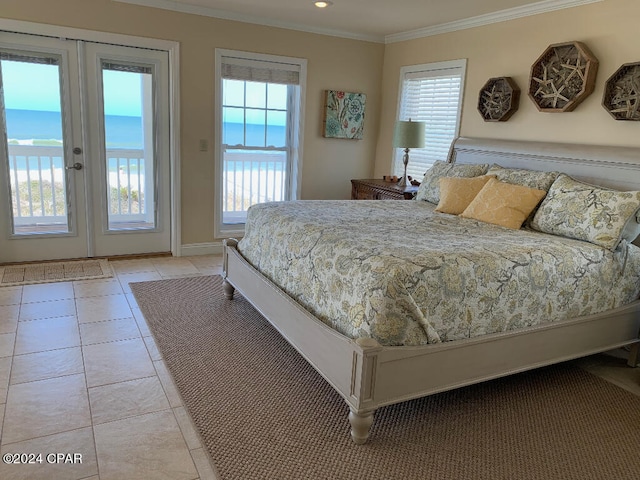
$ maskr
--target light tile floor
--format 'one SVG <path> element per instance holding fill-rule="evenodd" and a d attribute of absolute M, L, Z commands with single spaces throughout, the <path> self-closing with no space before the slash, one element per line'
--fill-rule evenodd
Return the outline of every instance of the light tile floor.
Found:
<path fill-rule="evenodd" d="M 160 479 L 175 480 L 216 479 L 214 471 L 129 287 L 129 282 L 221 273 L 221 256 L 175 257 L 112 261 L 115 275 L 112 279 L 71 282 L 0 288 L 0 453 L 43 453 L 42 463 L 19 465 L 0 464 L 0 479 L 64 479 L 111 480 Z M 628 368 L 619 351 L 616 355 L 597 355 L 576 361 L 578 365 L 640 396 L 640 368 Z M 70 458 L 46 457 L 49 453 L 71 454 Z M 72 463 L 75 453 L 82 454 L 82 463 Z"/>
<path fill-rule="evenodd" d="M 112 261 L 115 277 L 107 279 L 54 283 L 0 288 L 0 453 L 43 453 L 42 459 L 32 458 L 36 463 L 22 465 L 0 463 L 0 479 L 70 479 L 111 480 L 158 479 L 203 480 L 216 478 L 214 471 L 129 287 L 129 282 L 221 273 L 221 256 L 167 257 Z M 68 458 L 46 455 L 51 453 L 72 454 Z M 81 454 L 82 463 L 74 463 L 73 454 Z"/>

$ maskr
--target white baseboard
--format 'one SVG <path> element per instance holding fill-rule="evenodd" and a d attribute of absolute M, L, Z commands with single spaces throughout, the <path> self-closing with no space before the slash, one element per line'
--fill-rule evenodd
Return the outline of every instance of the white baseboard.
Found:
<path fill-rule="evenodd" d="M 212 255 L 221 255 L 223 252 L 223 246 L 222 242 L 210 242 L 206 243 L 186 244 L 181 245 L 180 252 L 180 256 Z"/>

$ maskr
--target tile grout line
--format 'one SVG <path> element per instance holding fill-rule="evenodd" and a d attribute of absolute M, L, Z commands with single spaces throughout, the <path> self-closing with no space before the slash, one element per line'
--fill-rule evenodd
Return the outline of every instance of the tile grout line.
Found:
<path fill-rule="evenodd" d="M 8 443 L 4 443 L 0 446 L 5 447 L 25 442 L 28 442 L 39 439 L 53 436 L 58 435 L 65 434 L 81 430 L 88 428 L 92 428 L 92 424 L 87 426 L 79 427 L 48 434 L 24 439 L 13 442 Z"/>
<path fill-rule="evenodd" d="M 194 451 L 198 450 L 202 450 L 205 455 L 207 462 L 214 476 L 214 480 L 219 477 L 215 472 L 208 452 L 204 451 L 205 447 L 199 432 L 195 427 L 191 414 L 187 410 L 180 395 L 180 405 L 176 406 L 172 406 L 167 393 L 165 384 L 157 368 L 156 364 L 162 364 L 167 374 L 171 377 L 171 375 L 167 368 L 161 353 L 152 334 L 150 337 L 153 341 L 160 356 L 159 360 L 152 360 L 154 359 L 145 340 L 145 345 L 150 356 L 155 370 L 161 386 L 169 402 L 170 409 L 175 419 L 198 475 L 195 480 L 202 477 L 202 473 L 199 467 L 199 463 L 194 456 Z M 189 426 L 195 433 L 199 445 L 195 448 L 190 448 L 187 439 L 187 434 L 183 429 L 182 421 L 177 417 L 176 410 L 182 408 L 185 412 L 187 422 L 189 422 Z M 172 388 L 179 392 L 174 380 L 170 377 L 170 380 L 173 384 Z M 142 312 L 140 312 L 148 330 L 150 330 Z M 143 335 L 143 342 L 145 337 Z"/>
<path fill-rule="evenodd" d="M 93 451 L 95 456 L 96 466 L 96 471 L 99 479 L 100 477 L 100 463 L 97 448 L 97 444 L 95 436 L 95 426 L 93 420 L 93 414 L 89 391 L 86 366 L 83 346 L 82 345 L 82 337 L 81 340 L 81 354 L 82 360 L 83 372 L 85 383 L 87 399 L 88 406 L 89 412 L 89 418 L 91 430 L 93 441 Z"/>
<path fill-rule="evenodd" d="M 170 410 L 197 474 L 193 479 L 218 478 L 208 454 L 189 413 L 186 409 L 180 395 L 159 351 L 152 354 L 150 345 L 145 339 L 145 333 L 151 333 L 128 285 L 123 288 L 123 282 L 128 279 L 122 277 L 113 268 L 114 278 L 108 279 L 96 279 L 96 283 L 103 280 L 110 281 L 117 281 L 119 286 L 122 291 L 117 293 L 124 295 L 130 315 L 124 317 L 100 319 L 94 322 L 80 322 L 78 300 L 87 298 L 112 296 L 117 294 L 112 292 L 79 297 L 79 288 L 75 281 L 70 281 L 73 293 L 73 314 L 50 317 L 20 319 L 24 307 L 31 304 L 51 302 L 64 299 L 52 298 L 39 302 L 24 303 L 25 297 L 25 289 L 21 286 L 17 311 L 18 316 L 9 357 L 9 376 L 3 414 L 0 420 L 0 432 L 2 432 L 7 414 L 6 401 L 15 371 L 15 358 L 33 354 L 58 351 L 75 348 L 80 348 L 82 371 L 54 376 L 49 376 L 40 380 L 51 380 L 79 374 L 83 375 L 89 415 L 89 425 L 72 429 L 31 438 L 24 441 L 60 434 L 91 427 L 91 432 L 94 443 L 93 450 L 96 460 L 97 479 L 101 476 L 101 472 L 96 439 L 96 426 L 101 424 L 95 424 L 93 417 L 93 408 L 91 402 L 90 389 L 147 378 L 156 378 L 168 403 L 168 408 L 133 415 L 103 423 L 109 423 L 117 421 Z M 115 381 L 108 384 L 89 387 L 85 347 L 96 345 L 113 343 L 141 339 L 152 364 L 155 374 L 139 378 Z M 23 353 L 17 356 L 15 352 L 18 339 L 18 328 L 23 321 L 25 325 L 32 321 L 64 318 L 73 316 L 78 330 L 79 345 L 75 345 Z M 108 324 L 106 322 L 129 319 L 135 322 L 135 329 L 140 335 L 130 338 L 122 338 L 84 345 L 84 341 L 90 340 L 82 333 L 81 324 Z M 195 272 L 176 274 L 177 269 L 173 271 L 169 268 L 163 269 L 154 264 L 152 273 L 160 280 L 189 276 L 212 275 L 217 273 L 210 271 L 220 268 L 216 265 L 206 265 L 202 267 L 206 272 L 192 264 Z M 192 431 L 185 434 L 183 427 L 189 428 L 195 432 L 198 442 L 190 440 Z M 175 390 L 177 397 L 172 392 L 171 398 L 166 390 L 170 387 Z M 34 382 L 39 380 L 30 380 L 29 382 L 22 382 L 14 385 L 21 385 Z M 163 382 L 163 374 L 168 374 L 169 378 Z M 146 331 L 141 324 L 140 321 L 145 322 Z M 135 309 L 141 314 L 139 319 L 136 314 Z M 130 272 L 122 275 L 139 273 L 141 272 Z M 94 475 L 90 475 L 85 479 L 94 478 Z M 150 335 L 154 345 L 156 340 Z M 206 458 L 208 467 L 203 463 Z M 135 281 L 147 281 L 141 278 Z M 161 360 L 152 360 L 158 356 Z M 190 443 L 197 448 L 190 448 Z M 179 420 L 177 411 L 181 412 Z M 173 398 L 174 406 L 169 399 Z M 170 380 L 171 385 L 165 385 Z M 187 427 L 184 422 L 189 423 Z"/>
<path fill-rule="evenodd" d="M 177 425 L 183 440 L 188 450 L 188 445 L 184 434 L 181 429 L 180 424 L 173 410 L 164 386 L 155 366 L 152 355 L 147 344 L 144 340 L 143 333 L 133 312 L 131 302 L 126 292 L 131 290 L 127 282 L 127 289 L 122 285 L 122 281 L 119 275 L 116 272 L 116 277 L 120 283 L 120 287 L 123 291 L 131 314 L 131 317 L 135 324 L 136 330 L 139 333 L 146 351 L 154 368 L 155 376 L 145 377 L 146 378 L 157 378 L 165 398 L 167 401 L 168 409 L 171 413 Z M 196 480 L 200 477 L 200 473 L 197 468 L 197 465 L 190 452 L 189 453 L 190 457 L 198 476 L 193 478 Z M 158 413 L 166 410 L 166 408 L 151 412 L 146 412 L 143 414 L 134 415 L 124 418 L 132 418 L 151 413 Z M 95 429 L 94 431 L 94 441 L 97 451 L 97 443 L 95 440 Z M 122 420 L 122 418 L 111 421 L 113 422 Z M 155 274 L 160 274 L 156 270 Z M 93 424 L 93 416 L 92 418 L 92 426 Z M 123 382 L 115 382 L 118 383 L 125 383 Z"/>

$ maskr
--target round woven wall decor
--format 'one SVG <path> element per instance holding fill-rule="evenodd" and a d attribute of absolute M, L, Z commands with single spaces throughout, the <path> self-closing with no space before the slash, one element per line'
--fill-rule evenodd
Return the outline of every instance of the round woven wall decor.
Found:
<path fill-rule="evenodd" d="M 583 43 L 579 42 L 566 43 L 550 45 L 532 66 L 528 94 L 541 112 L 566 112 L 573 111 L 594 90 L 598 64 L 598 60 Z"/>

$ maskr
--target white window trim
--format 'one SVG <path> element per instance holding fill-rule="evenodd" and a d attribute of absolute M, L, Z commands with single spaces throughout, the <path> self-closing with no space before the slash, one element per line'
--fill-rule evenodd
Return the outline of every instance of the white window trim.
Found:
<path fill-rule="evenodd" d="M 396 114 L 396 121 L 400 119 L 400 115 L 402 103 L 404 78 L 408 74 L 422 72 L 436 72 L 439 70 L 460 69 L 461 71 L 460 98 L 457 115 L 458 120 L 455 128 L 454 139 L 459 136 L 459 134 L 462 118 L 462 108 L 464 101 L 467 58 L 447 61 L 437 62 L 422 64 L 405 66 L 401 67 L 398 86 L 398 94 Z M 392 157 L 392 171 L 396 172 L 402 169 L 398 167 L 403 163 L 401 161 L 402 155 L 398 153 L 401 149 L 393 148 Z"/>
<path fill-rule="evenodd" d="M 219 239 L 244 235 L 244 224 L 239 224 L 223 226 L 222 219 L 222 199 L 220 194 L 223 190 L 222 151 L 222 83 L 221 66 L 223 57 L 232 57 L 258 61 L 286 63 L 299 66 L 300 70 L 299 87 L 300 91 L 299 122 L 293 126 L 293 134 L 297 139 L 297 143 L 292 144 L 292 149 L 297 149 L 296 153 L 298 160 L 291 167 L 291 200 L 299 199 L 301 194 L 303 147 L 305 111 L 307 60 L 305 59 L 224 49 L 215 49 L 215 79 L 214 122 L 215 126 L 214 169 L 216 191 L 214 195 L 214 238 Z"/>

